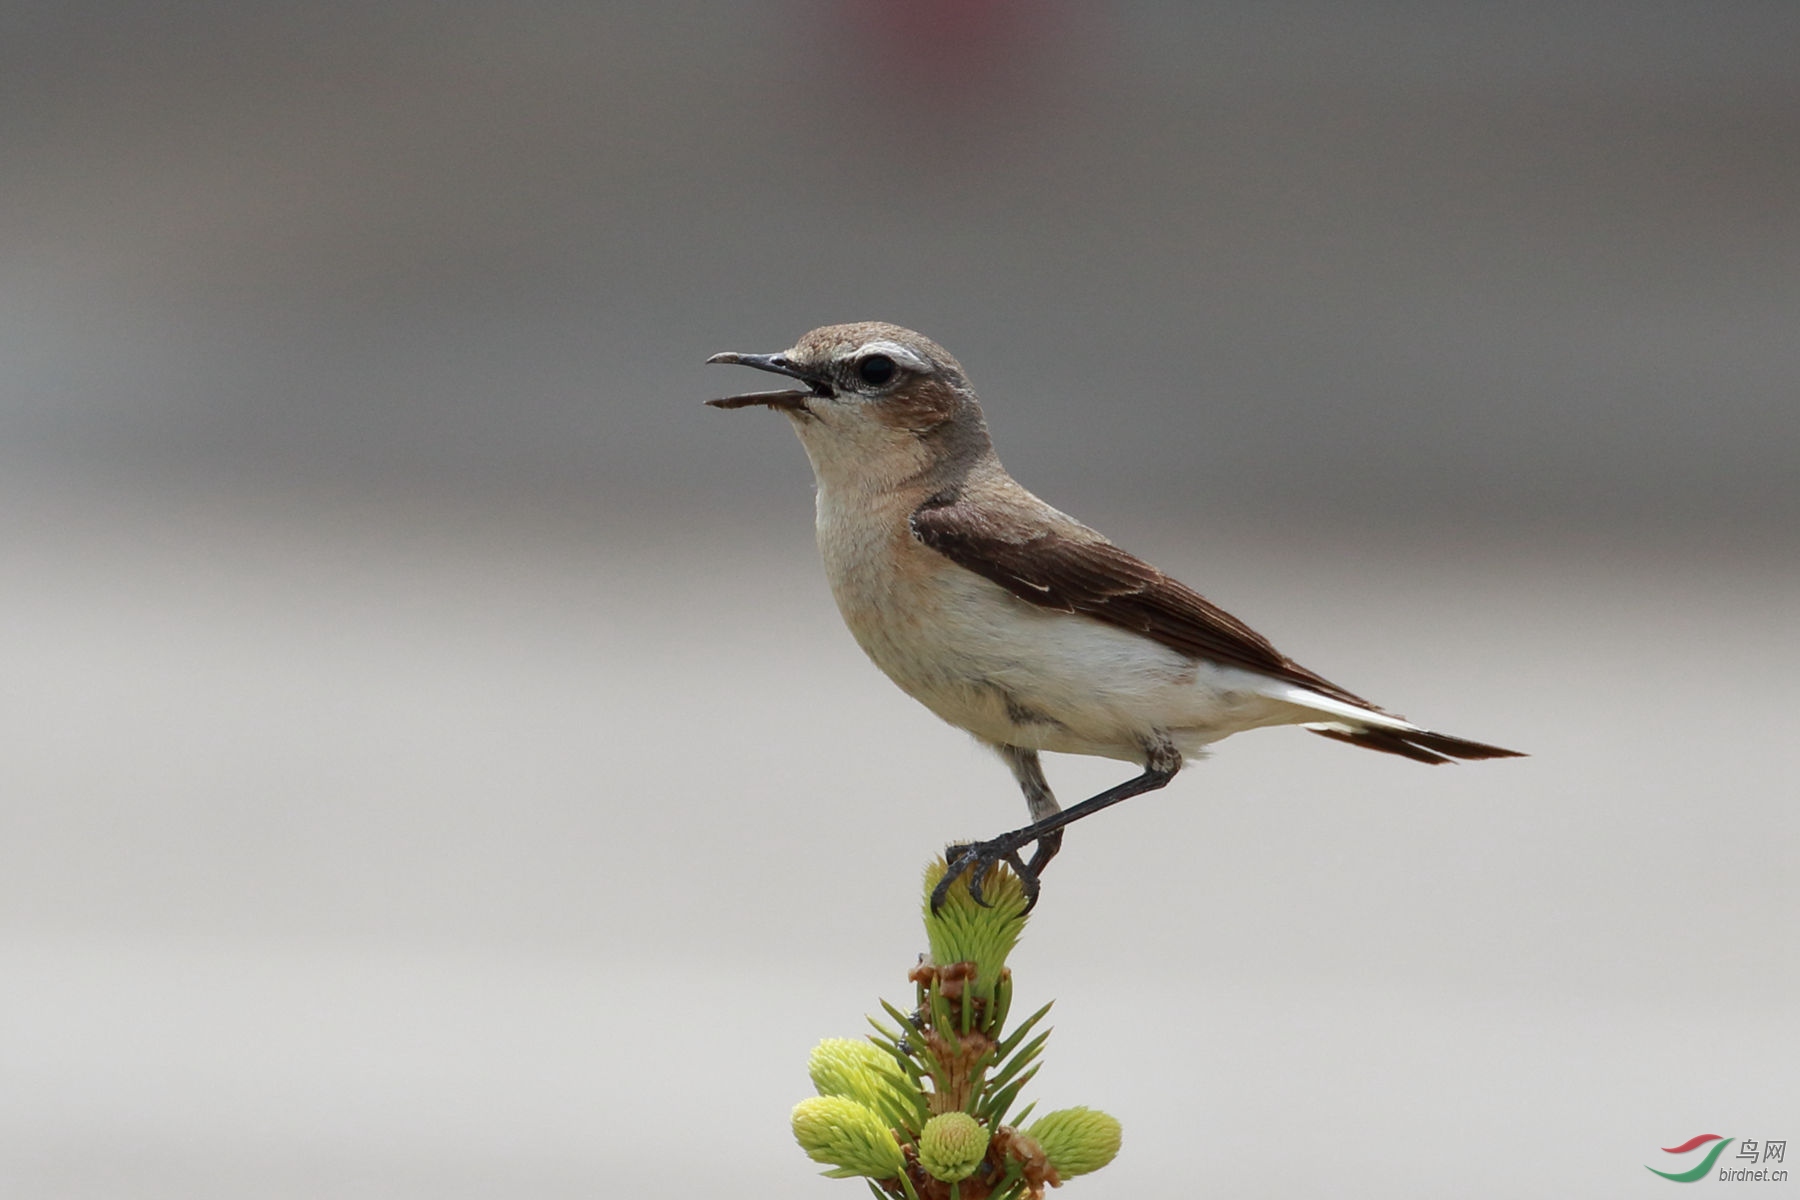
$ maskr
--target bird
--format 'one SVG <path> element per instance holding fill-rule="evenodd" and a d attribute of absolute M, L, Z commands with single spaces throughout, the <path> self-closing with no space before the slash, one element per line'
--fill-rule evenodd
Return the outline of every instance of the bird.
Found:
<path fill-rule="evenodd" d="M 983 905 L 982 884 L 1001 862 L 1019 876 L 1029 909 L 1038 901 L 1043 870 L 1060 849 L 1066 826 L 1119 802 L 1167 786 L 1188 761 L 1227 736 L 1255 728 L 1294 725 L 1345 743 L 1429 764 L 1523 756 L 1517 751 L 1422 728 L 1300 665 L 1247 625 L 1185 585 L 1040 499 L 1014 480 L 996 456 L 980 402 L 961 364 L 934 340 L 884 321 L 817 327 L 781 353 L 718 353 L 706 362 L 750 367 L 793 379 L 799 386 L 708 400 L 719 409 L 767 408 L 788 418 L 816 475 L 816 538 L 832 595 L 851 634 L 868 657 L 904 692 L 999 754 L 1025 796 L 1030 823 L 993 838 L 948 846 L 946 871 L 930 898 L 935 912 L 958 877 Z M 1042 770 L 1042 752 L 1097 756 L 1138 765 L 1140 774 L 1069 807 L 1061 808 Z"/>

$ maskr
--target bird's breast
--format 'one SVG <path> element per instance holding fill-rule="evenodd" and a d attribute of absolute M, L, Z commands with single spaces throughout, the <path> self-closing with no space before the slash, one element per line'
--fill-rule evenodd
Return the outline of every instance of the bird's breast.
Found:
<path fill-rule="evenodd" d="M 922 498 L 902 495 L 842 496 L 822 486 L 817 501 L 817 539 L 829 583 L 843 619 L 864 650 L 890 675 L 919 649 L 914 643 L 929 639 L 928 631 L 941 614 L 944 601 L 940 567 L 929 560 L 936 555 L 912 537 L 907 518 Z"/>
<path fill-rule="evenodd" d="M 994 584 L 956 565 L 914 538 L 907 519 L 924 497 L 876 498 L 847 503 L 822 488 L 818 508 L 818 540 L 833 594 L 847 626 L 863 650 L 897 685 L 943 719 L 993 743 L 1044 745 L 1073 736 L 1072 726 L 1085 723 L 1091 700 L 1071 693 L 1118 672 L 1119 663 L 1068 661 L 1085 656 L 1084 629 L 1053 629 L 1055 614 L 1035 611 Z M 1108 721 L 1107 743 L 1119 741 Z"/>
<path fill-rule="evenodd" d="M 993 614 L 967 596 L 970 583 L 989 586 L 913 538 L 908 519 L 925 495 L 859 497 L 844 503 L 828 489 L 820 489 L 818 509 L 818 541 L 832 593 L 847 627 L 868 657 L 903 690 L 949 722 L 993 740 L 1005 740 L 1003 708 L 986 683 L 991 654 L 977 652 L 975 644 L 993 638 Z"/>

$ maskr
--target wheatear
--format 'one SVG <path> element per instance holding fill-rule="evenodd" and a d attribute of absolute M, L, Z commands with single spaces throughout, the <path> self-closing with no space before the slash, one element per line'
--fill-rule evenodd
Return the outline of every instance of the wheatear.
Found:
<path fill-rule="evenodd" d="M 1032 823 L 988 841 L 950 847 L 951 867 L 932 898 L 935 909 L 953 879 L 967 871 L 974 896 L 994 863 L 1009 862 L 1035 904 L 1039 873 L 1059 849 L 1064 826 L 1124 799 L 1166 786 L 1189 756 L 1236 732 L 1271 725 L 1299 725 L 1324 736 L 1427 763 L 1517 756 L 1519 752 L 1422 729 L 1300 666 L 1239 620 L 1030 493 L 1008 475 L 994 452 L 979 403 L 959 363 L 933 340 L 895 325 L 869 322 L 818 328 L 777 354 L 719 353 L 707 361 L 750 366 L 797 379 L 804 387 L 708 401 L 720 408 L 769 407 L 788 416 L 816 472 L 816 535 L 833 596 L 861 649 L 906 693 L 999 753 L 1025 793 Z M 1104 756 L 1142 765 L 1142 774 L 1065 810 L 1058 806 L 1040 766 L 1040 751 Z M 1032 842 L 1036 847 L 1028 865 L 1018 852 Z"/>

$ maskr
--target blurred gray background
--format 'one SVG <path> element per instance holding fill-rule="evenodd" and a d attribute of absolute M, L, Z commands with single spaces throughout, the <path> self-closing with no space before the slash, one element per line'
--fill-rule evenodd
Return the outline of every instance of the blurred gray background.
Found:
<path fill-rule="evenodd" d="M 1431 770 L 1282 730 L 1235 739 L 1175 783 L 1072 832 L 1016 964 L 1023 1002 L 1059 999 L 1042 1107 L 1095 1104 L 1123 1118 L 1125 1153 L 1080 1195 L 1658 1195 L 1662 1147 L 1695 1135 L 1800 1137 L 1795 673 L 1800 672 L 1800 9 L 1770 5 L 1074 4 L 826 1 L 753 5 L 17 5 L 0 13 L 0 1193 L 9 1197 L 849 1196 L 858 1186 L 817 1179 L 786 1131 L 810 1046 L 908 989 L 917 871 L 946 839 L 1009 829 L 1025 815 L 1005 770 L 882 680 L 840 627 L 811 548 L 809 470 L 779 418 L 702 408 L 747 380 L 701 361 L 717 349 L 776 351 L 823 322 L 893 319 L 944 341 L 981 389 L 1002 455 L 1020 479 L 1250 620 L 1312 668 L 1434 726 L 1532 751 L 1531 760 Z M 1117 764 L 1054 760 L 1051 779 L 1070 800 L 1121 778 Z"/>

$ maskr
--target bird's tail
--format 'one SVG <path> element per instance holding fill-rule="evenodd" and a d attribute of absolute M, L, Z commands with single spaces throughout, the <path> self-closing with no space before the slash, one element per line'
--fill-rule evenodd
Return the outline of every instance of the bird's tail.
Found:
<path fill-rule="evenodd" d="M 1475 760 L 1526 756 L 1521 752 L 1423 729 L 1368 726 L 1357 728 L 1334 725 L 1308 725 L 1310 731 L 1336 740 L 1434 765 L 1457 760 Z"/>
<path fill-rule="evenodd" d="M 1352 701 L 1289 682 L 1269 679 L 1262 693 L 1304 709 L 1296 723 L 1324 737 L 1434 765 L 1457 760 L 1475 760 L 1525 756 L 1522 752 L 1423 729 L 1399 716 L 1383 711 L 1365 701 Z"/>

